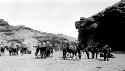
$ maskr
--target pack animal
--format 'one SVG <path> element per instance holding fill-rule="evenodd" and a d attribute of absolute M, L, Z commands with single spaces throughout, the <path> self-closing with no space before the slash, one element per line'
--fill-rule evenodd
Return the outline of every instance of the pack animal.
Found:
<path fill-rule="evenodd" d="M 64 60 L 67 59 L 67 54 L 73 54 L 71 55 L 73 56 L 70 55 L 70 56 L 73 60 L 73 58 L 75 55 L 77 60 L 77 52 L 79 54 L 78 57 L 80 54 L 80 49 L 76 46 L 72 46 L 70 47 L 68 43 L 63 49 L 63 58 Z M 80 60 L 80 57 L 79 58 Z"/>

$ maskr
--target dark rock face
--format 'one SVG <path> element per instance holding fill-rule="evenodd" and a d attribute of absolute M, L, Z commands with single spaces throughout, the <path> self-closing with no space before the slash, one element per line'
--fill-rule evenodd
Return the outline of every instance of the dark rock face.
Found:
<path fill-rule="evenodd" d="M 115 4 L 112 6 L 107 8 L 103 11 L 95 15 L 94 15 L 89 18 L 88 18 L 81 23 L 81 21 L 79 21 L 75 22 L 80 24 L 77 24 L 76 29 L 80 30 L 79 31 L 79 37 L 78 37 L 80 42 L 82 42 L 82 44 L 87 44 L 87 43 L 91 37 L 92 36 L 93 36 L 92 39 L 94 39 L 94 40 L 102 43 L 102 45 L 109 44 L 112 48 L 114 50 L 125 50 L 124 43 L 124 36 L 125 38 L 124 32 L 125 30 L 123 24 L 125 24 L 125 1 L 123 0 L 119 2 L 120 3 Z M 92 25 L 95 24 L 95 25 L 93 28 Z"/>

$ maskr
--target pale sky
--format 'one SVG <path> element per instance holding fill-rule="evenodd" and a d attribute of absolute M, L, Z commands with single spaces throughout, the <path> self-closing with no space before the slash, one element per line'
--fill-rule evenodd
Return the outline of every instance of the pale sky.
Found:
<path fill-rule="evenodd" d="M 77 30 L 75 28 L 75 21 L 81 20 L 80 19 L 80 17 L 90 17 L 90 16 L 103 10 L 107 7 L 112 5 L 120 1 L 121 0 L 0 0 L 0 18 L 5 20 L 5 21 L 9 22 L 10 25 L 24 25 L 33 29 L 38 30 L 43 32 L 54 33 L 59 33 L 70 36 L 77 38 L 78 34 Z"/>

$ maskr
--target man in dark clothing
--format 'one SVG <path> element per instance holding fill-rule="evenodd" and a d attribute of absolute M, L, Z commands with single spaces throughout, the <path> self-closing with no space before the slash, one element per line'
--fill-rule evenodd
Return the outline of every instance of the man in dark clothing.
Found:
<path fill-rule="evenodd" d="M 108 62 L 108 55 L 110 54 L 111 48 L 110 49 L 109 45 L 105 45 L 102 50 L 104 54 L 104 61 L 106 61 L 107 60 Z"/>

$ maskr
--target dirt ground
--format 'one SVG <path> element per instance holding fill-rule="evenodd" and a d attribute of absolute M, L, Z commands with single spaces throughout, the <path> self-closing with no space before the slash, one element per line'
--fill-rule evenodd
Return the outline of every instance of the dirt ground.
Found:
<path fill-rule="evenodd" d="M 0 71 L 125 71 L 125 54 L 112 54 L 117 58 L 110 58 L 109 61 L 103 61 L 103 58 L 100 58 L 98 55 L 98 59 L 87 59 L 86 55 L 84 54 L 83 53 L 82 58 L 81 60 L 71 59 L 70 58 L 67 60 L 63 60 L 62 57 L 62 52 L 54 52 L 53 56 L 52 58 L 42 59 L 36 59 L 34 55 L 34 52 L 33 54 L 29 54 L 21 55 L 20 54 L 17 56 L 10 56 L 9 57 L 8 52 L 6 52 L 3 57 L 2 55 L 0 58 Z"/>

